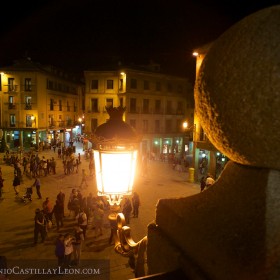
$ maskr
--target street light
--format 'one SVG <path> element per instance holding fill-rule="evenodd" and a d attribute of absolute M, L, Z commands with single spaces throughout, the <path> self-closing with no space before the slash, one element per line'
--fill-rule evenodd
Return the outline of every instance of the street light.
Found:
<path fill-rule="evenodd" d="M 195 163 L 196 145 L 196 138 L 195 140 L 196 134 L 196 124 L 193 124 L 193 125 L 189 127 L 189 125 L 187 121 L 184 121 L 183 123 L 183 127 L 184 131 L 188 131 L 190 133 L 192 132 L 193 136 L 192 134 L 192 167 L 189 168 L 189 182 L 193 183 L 195 180 Z"/>
<path fill-rule="evenodd" d="M 133 127 L 124 122 L 122 117 L 126 107 L 105 107 L 110 117 L 107 122 L 97 127 L 94 133 L 92 140 L 94 147 L 95 175 L 96 173 L 97 192 L 98 196 L 106 196 L 107 199 L 111 207 L 111 213 L 108 219 L 118 225 L 115 234 L 115 251 L 124 255 L 129 255 L 132 249 L 138 245 L 138 243 L 133 242 L 130 236 L 130 231 L 129 227 L 125 226 L 124 217 L 122 213 L 117 213 L 120 209 L 120 204 L 124 196 L 131 195 L 133 186 L 136 169 L 138 149 L 140 140 Z"/>
<path fill-rule="evenodd" d="M 82 127 L 83 125 L 83 118 L 80 117 L 79 116 L 78 121 L 80 124 L 80 133 L 82 137 L 83 131 Z"/>

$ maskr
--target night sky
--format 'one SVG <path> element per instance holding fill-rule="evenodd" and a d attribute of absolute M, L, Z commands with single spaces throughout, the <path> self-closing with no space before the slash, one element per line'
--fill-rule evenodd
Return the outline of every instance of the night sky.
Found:
<path fill-rule="evenodd" d="M 152 61 L 161 64 L 162 72 L 187 77 L 191 80 L 194 78 L 195 60 L 191 53 L 193 49 L 216 39 L 232 25 L 244 17 L 265 7 L 280 4 L 280 0 L 267 0 L 249 1 L 245 0 L 226 1 L 222 4 L 218 1 L 160 0 L 139 1 L 129 0 L 116 1 L 102 0 L 61 0 L 49 1 L 45 0 L 30 1 L 26 0 L 12 5 L 7 2 L 7 7 L 1 7 L 1 13 L 0 22 L 1 26 L 0 55 L 0 67 L 10 64 L 13 60 L 28 56 L 34 61 L 44 64 L 52 64 L 72 72 L 94 69 L 112 64 L 146 64 Z"/>

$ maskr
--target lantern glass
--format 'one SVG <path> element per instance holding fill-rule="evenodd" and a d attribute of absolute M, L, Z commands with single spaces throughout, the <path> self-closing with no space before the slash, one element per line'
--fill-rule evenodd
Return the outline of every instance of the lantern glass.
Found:
<path fill-rule="evenodd" d="M 132 189 L 134 181 L 136 165 L 137 157 L 137 150 L 129 150 L 131 151 L 123 150 L 118 151 L 98 150 L 94 150 L 94 155 L 96 174 L 97 189 L 99 195 L 114 195 L 112 194 L 121 195 L 129 195 L 132 193 Z"/>

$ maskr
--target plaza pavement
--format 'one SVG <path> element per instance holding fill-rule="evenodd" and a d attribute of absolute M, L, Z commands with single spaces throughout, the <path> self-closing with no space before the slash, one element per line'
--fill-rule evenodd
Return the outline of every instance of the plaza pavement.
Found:
<path fill-rule="evenodd" d="M 61 189 L 66 195 L 66 205 L 68 201 L 71 190 L 79 186 L 81 181 L 81 169 L 84 168 L 88 171 L 88 166 L 89 162 L 85 157 L 81 143 L 75 143 L 76 147 L 76 155 L 80 152 L 82 161 L 78 174 L 74 173 L 69 175 L 64 175 L 62 162 L 52 150 L 39 152 L 40 158 L 44 155 L 47 160 L 54 156 L 57 161 L 57 174 L 39 178 L 41 181 L 41 191 L 43 199 L 37 199 L 36 189 L 33 190 L 32 202 L 25 204 L 15 197 L 15 193 L 12 185 L 14 168 L 1 163 L 4 181 L 3 198 L 0 202 L 0 220 L 1 224 L 0 235 L 0 256 L 6 256 L 8 261 L 27 260 L 56 260 L 54 253 L 54 243 L 58 233 L 55 228 L 51 229 L 44 244 L 40 243 L 34 247 L 33 243 L 34 213 L 36 208 L 42 208 L 42 204 L 46 197 L 49 197 L 52 202 L 55 202 L 56 196 Z M 141 240 L 147 233 L 147 225 L 155 219 L 155 208 L 159 198 L 164 198 L 188 196 L 196 194 L 200 191 L 199 185 L 188 183 L 186 172 L 179 172 L 175 170 L 166 162 L 152 161 L 148 163 L 148 173 L 144 176 L 138 175 L 135 182 L 134 190 L 137 191 L 140 197 L 141 205 L 139 211 L 139 218 L 131 218 L 130 225 L 133 239 L 137 241 Z M 105 278 L 92 277 L 88 276 L 84 278 L 78 277 L 80 279 L 99 279 L 122 280 L 134 278 L 134 275 L 128 264 L 128 259 L 114 252 L 114 246 L 108 244 L 110 233 L 110 227 L 107 219 L 105 219 L 103 236 L 96 239 L 93 238 L 94 231 L 90 223 L 84 248 L 81 255 L 81 264 L 83 264 L 83 260 L 110 260 L 110 269 L 105 270 Z M 64 226 L 59 233 L 63 233 L 72 232 L 76 221 L 70 216 L 66 206 L 64 211 L 66 215 Z M 94 178 L 90 177 L 88 180 L 89 187 L 81 192 L 86 196 L 92 191 L 93 195 L 96 188 Z M 20 186 L 20 197 L 24 194 L 25 188 L 33 183 L 35 179 L 30 179 L 24 176 L 24 181 Z M 35 275 L 24 278 L 10 275 L 8 279 L 43 279 L 42 276 Z M 45 279 L 53 279 L 50 275 Z M 72 279 L 77 279 L 74 275 Z"/>

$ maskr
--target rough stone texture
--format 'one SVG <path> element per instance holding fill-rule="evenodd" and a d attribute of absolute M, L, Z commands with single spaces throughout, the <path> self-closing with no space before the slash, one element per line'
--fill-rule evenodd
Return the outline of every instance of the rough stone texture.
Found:
<path fill-rule="evenodd" d="M 196 84 L 195 93 L 196 110 L 203 127 L 212 143 L 221 151 L 231 159 L 215 184 L 204 192 L 187 198 L 159 200 L 156 211 L 156 231 L 148 229 L 148 268 L 155 273 L 179 266 L 185 269 L 185 273 L 191 279 L 201 279 L 201 275 L 192 275 L 195 270 L 183 265 L 187 263 L 203 272 L 205 279 L 226 280 L 247 280 L 280 279 L 280 147 L 279 143 L 280 131 L 280 5 L 257 12 L 245 18 L 227 31 L 214 43 L 201 65 Z"/>
<path fill-rule="evenodd" d="M 280 145 L 275 144 L 280 140 L 280 55 L 279 47 L 280 43 L 280 6 L 274 6 L 250 15 L 239 22 L 226 31 L 213 45 L 204 59 L 199 72 L 195 88 L 195 103 L 198 116 L 207 135 L 215 146 L 232 160 L 241 164 L 280 169 Z"/>
<path fill-rule="evenodd" d="M 280 248 L 279 244 L 280 228 L 280 171 L 247 167 L 229 161 L 222 175 L 214 185 L 203 193 L 190 197 L 178 199 L 160 199 L 157 206 L 156 221 L 162 237 L 155 240 L 150 240 L 151 231 L 148 232 L 148 266 L 153 267 L 160 271 L 164 271 L 169 267 L 174 267 L 178 262 L 179 257 L 174 254 L 170 255 L 170 243 L 181 253 L 180 259 L 190 260 L 204 272 L 206 279 L 240 279 L 280 279 Z M 150 253 L 154 251 L 154 257 L 149 258 Z M 165 243 L 159 240 L 163 238 L 167 239 Z M 157 265 L 153 264 L 157 255 Z M 189 279 L 197 279 L 192 275 Z M 185 273 L 188 275 L 188 268 Z"/>

